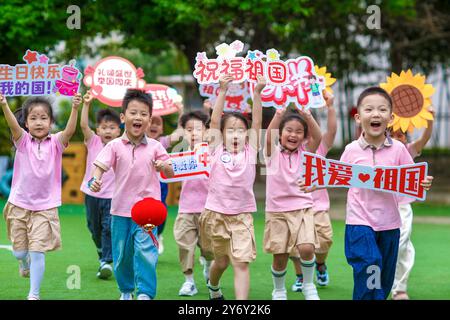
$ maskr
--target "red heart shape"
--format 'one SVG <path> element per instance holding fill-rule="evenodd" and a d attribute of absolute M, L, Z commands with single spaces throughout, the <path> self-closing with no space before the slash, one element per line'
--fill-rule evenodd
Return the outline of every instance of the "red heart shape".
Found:
<path fill-rule="evenodd" d="M 360 173 L 358 176 L 359 179 L 364 183 L 370 179 L 370 174 L 364 174 Z"/>

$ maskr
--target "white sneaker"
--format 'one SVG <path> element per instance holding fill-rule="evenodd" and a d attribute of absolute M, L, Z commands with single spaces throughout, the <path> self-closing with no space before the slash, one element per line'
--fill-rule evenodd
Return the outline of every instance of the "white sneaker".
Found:
<path fill-rule="evenodd" d="M 33 295 L 29 295 L 27 298 L 27 300 L 40 300 L 40 297 L 38 296 Z"/>
<path fill-rule="evenodd" d="M 158 248 L 158 254 L 160 255 L 164 252 L 163 237 L 162 235 L 161 235 L 158 240 L 159 247 Z"/>
<path fill-rule="evenodd" d="M 133 296 L 132 293 L 121 293 L 120 300 L 133 300 Z"/>
<path fill-rule="evenodd" d="M 302 290 L 305 300 L 320 300 L 320 299 L 317 292 L 316 286 L 312 283 L 309 283 L 305 284 L 304 282 Z"/>
<path fill-rule="evenodd" d="M 287 300 L 287 290 L 285 289 L 274 289 L 272 293 L 272 300 Z"/>
<path fill-rule="evenodd" d="M 137 300 L 151 300 L 151 299 L 148 295 L 144 294 L 139 294 L 137 298 Z"/>
<path fill-rule="evenodd" d="M 179 296 L 192 296 L 198 293 L 198 291 L 195 285 L 196 284 L 189 281 L 185 281 L 179 291 Z"/>
<path fill-rule="evenodd" d="M 200 264 L 203 266 L 203 275 L 206 282 L 207 283 L 208 283 L 209 277 L 210 266 L 208 266 L 207 262 L 205 258 L 206 257 L 200 256 L 199 259 Z"/>
<path fill-rule="evenodd" d="M 102 263 L 99 268 L 99 269 L 97 273 L 97 278 L 102 279 L 104 280 L 109 278 L 112 276 L 113 270 L 111 265 L 107 263 Z"/>

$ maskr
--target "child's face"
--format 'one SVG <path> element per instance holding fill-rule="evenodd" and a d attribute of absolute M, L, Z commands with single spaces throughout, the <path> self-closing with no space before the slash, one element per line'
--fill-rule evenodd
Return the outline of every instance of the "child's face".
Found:
<path fill-rule="evenodd" d="M 407 142 L 407 138 L 406 134 L 401 131 L 402 130 L 398 130 L 390 133 L 392 138 L 401 142 L 404 144 L 408 143 Z"/>
<path fill-rule="evenodd" d="M 379 94 L 367 95 L 362 101 L 355 116 L 356 123 L 360 125 L 365 134 L 372 138 L 378 138 L 384 135 L 388 124 L 393 118 L 390 106 L 388 100 Z"/>
<path fill-rule="evenodd" d="M 46 107 L 40 104 L 35 105 L 30 107 L 30 110 L 26 120 L 26 126 L 29 130 L 30 134 L 38 139 L 42 139 L 48 135 L 50 131 L 52 122 Z"/>
<path fill-rule="evenodd" d="M 285 123 L 281 133 L 281 145 L 285 148 L 291 151 L 296 150 L 304 140 L 305 138 L 304 134 L 305 132 L 303 124 L 298 121 L 293 119 Z"/>
<path fill-rule="evenodd" d="M 157 139 L 163 134 L 163 119 L 159 116 L 153 116 L 150 124 L 146 132 L 149 137 L 156 140 Z"/>
<path fill-rule="evenodd" d="M 201 121 L 197 119 L 191 119 L 186 122 L 184 130 L 184 139 L 188 142 L 189 142 L 191 148 L 192 148 L 197 144 L 202 142 L 204 138 L 206 132 L 206 128 L 202 121 Z"/>
<path fill-rule="evenodd" d="M 129 102 L 129 103 L 125 113 L 120 115 L 122 123 L 124 123 L 128 135 L 133 138 L 140 138 L 144 135 L 147 128 L 149 124 L 151 119 L 148 105 L 144 103 L 137 100 L 133 100 Z"/>
<path fill-rule="evenodd" d="M 242 120 L 235 117 L 231 117 L 226 120 L 224 125 L 223 132 L 223 136 L 226 149 L 231 152 L 235 153 L 239 152 L 243 149 L 246 142 L 247 134 L 247 129 L 245 124 Z"/>
<path fill-rule="evenodd" d="M 112 121 L 108 121 L 102 120 L 99 124 L 96 130 L 97 135 L 101 138 L 103 144 L 106 144 L 120 135 L 120 130 L 119 126 L 116 122 Z"/>

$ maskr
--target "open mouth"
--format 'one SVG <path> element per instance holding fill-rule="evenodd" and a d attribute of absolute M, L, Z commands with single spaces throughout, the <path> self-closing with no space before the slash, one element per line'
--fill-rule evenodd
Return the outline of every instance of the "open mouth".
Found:
<path fill-rule="evenodd" d="M 287 141 L 288 143 L 295 144 L 298 142 L 296 139 L 288 138 Z"/>
<path fill-rule="evenodd" d="M 142 128 L 142 124 L 139 123 L 135 123 L 131 126 L 133 126 L 133 128 L 137 129 L 141 129 Z"/>
<path fill-rule="evenodd" d="M 380 128 L 381 126 L 381 122 L 379 121 L 372 121 L 371 123 L 370 121 L 370 126 L 373 128 Z"/>

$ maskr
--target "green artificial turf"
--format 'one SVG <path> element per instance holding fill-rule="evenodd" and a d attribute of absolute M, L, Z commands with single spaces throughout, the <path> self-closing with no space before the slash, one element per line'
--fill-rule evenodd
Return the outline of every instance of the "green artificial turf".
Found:
<path fill-rule="evenodd" d="M 60 208 L 63 248 L 59 251 L 48 253 L 46 257 L 46 271 L 41 291 L 41 299 L 82 299 L 87 300 L 110 299 L 118 299 L 119 293 L 114 278 L 106 281 L 95 278 L 98 266 L 96 251 L 86 226 L 84 205 L 65 205 Z M 450 225 L 414 224 L 412 237 L 416 250 L 416 263 L 411 275 L 409 284 L 410 288 L 409 292 L 412 299 L 450 299 L 450 286 L 446 285 L 444 279 L 448 279 L 450 260 L 449 248 L 450 238 Z M 200 265 L 196 263 L 195 277 L 199 293 L 194 297 L 178 297 L 178 291 L 184 280 L 178 261 L 178 250 L 173 237 L 173 228 L 177 207 L 170 207 L 168 219 L 164 233 L 164 253 L 160 256 L 157 269 L 158 277 L 157 299 L 208 299 L 207 290 L 204 284 Z M 340 221 L 333 221 L 334 235 L 334 244 L 329 255 L 328 264 L 330 276 L 330 286 L 318 289 L 321 299 L 352 299 L 352 270 L 346 262 L 344 254 L 344 223 Z M 251 280 L 250 299 L 271 299 L 272 281 L 270 267 L 272 259 L 271 255 L 263 253 L 262 246 L 264 219 L 261 209 L 255 215 L 255 232 L 257 243 L 257 257 L 255 262 L 251 264 Z M 18 276 L 18 263 L 10 251 L 0 248 L 0 300 L 11 299 L 23 299 L 28 295 L 29 280 Z M 230 267 L 224 274 L 221 282 L 226 299 L 234 299 L 233 280 L 233 273 Z M 290 292 L 290 287 L 295 279 L 294 267 L 290 263 L 287 276 L 288 298 L 294 300 L 303 300 L 303 294 Z M 0 245 L 8 245 L 5 222 L 0 218 Z M 73 270 L 80 270 L 80 289 L 76 288 Z M 0 200 L 0 207 L 4 206 L 4 200 Z M 435 210 L 431 207 L 426 210 Z"/>

